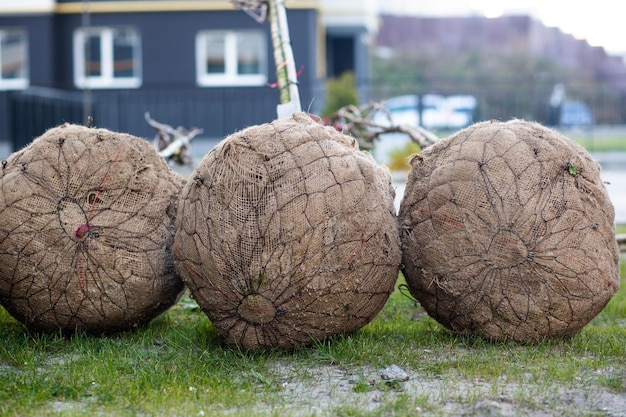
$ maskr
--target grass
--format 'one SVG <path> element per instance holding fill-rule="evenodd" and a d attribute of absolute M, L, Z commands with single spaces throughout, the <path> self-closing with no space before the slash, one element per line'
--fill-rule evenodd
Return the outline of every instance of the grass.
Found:
<path fill-rule="evenodd" d="M 111 337 L 92 337 L 81 333 L 67 339 L 59 335 L 43 335 L 30 333 L 3 313 L 1 318 L 0 379 L 0 415 L 55 415 L 53 404 L 62 408 L 66 415 L 94 415 L 94 410 L 112 415 L 135 415 L 139 413 L 147 415 L 195 415 L 207 397 L 214 407 L 236 407 L 255 402 L 258 378 L 262 374 L 267 358 L 259 355 L 248 355 L 235 350 L 222 348 L 214 331 L 201 313 L 189 311 L 183 302 L 145 328 Z"/>
<path fill-rule="evenodd" d="M 585 148 L 590 152 L 626 152 L 626 136 L 620 133 L 611 133 L 603 132 L 602 129 L 596 130 L 595 128 L 590 130 L 579 129 L 569 130 L 560 130 L 564 135 L 572 139 Z M 441 138 L 447 137 L 457 132 L 458 131 L 441 131 L 436 134 Z"/>
<path fill-rule="evenodd" d="M 626 152 L 626 137 L 595 137 L 592 135 L 585 135 L 577 134 L 570 137 L 590 152 Z"/>
<path fill-rule="evenodd" d="M 291 352 L 248 353 L 224 346 L 206 316 L 187 297 L 144 328 L 107 337 L 94 337 L 79 333 L 69 338 L 56 334 L 32 334 L 0 308 L 0 416 L 102 415 L 121 416 L 288 415 L 290 397 L 288 389 L 299 384 L 315 387 L 315 378 L 325 378 L 317 369 L 355 375 L 349 395 L 377 406 L 368 409 L 350 399 L 332 406 L 330 414 L 340 416 L 414 415 L 416 410 L 431 415 L 447 415 L 446 404 L 459 404 L 459 408 L 483 403 L 485 398 L 500 398 L 505 395 L 528 411 L 560 406 L 552 395 L 560 389 L 584 389 L 626 395 L 626 282 L 626 266 L 621 262 L 622 287 L 600 314 L 571 340 L 555 340 L 529 345 L 491 343 L 477 337 L 453 335 L 426 316 L 412 300 L 395 291 L 382 311 L 371 323 L 351 336 L 343 336 Z M 414 383 L 436 384 L 437 391 L 412 392 L 398 383 L 395 387 L 380 380 L 372 381 L 372 372 L 395 363 L 412 374 Z M 289 370 L 280 371 L 278 365 Z"/>
<path fill-rule="evenodd" d="M 622 136 L 597 136 L 595 133 L 582 130 L 571 132 L 562 132 L 567 136 L 571 138 L 590 152 L 626 152 L 626 137 Z M 391 171 L 407 171 L 410 167 L 408 163 L 408 159 L 411 155 L 420 151 L 419 145 L 413 142 L 408 142 L 404 147 L 391 150 L 388 156 L 390 160 L 389 167 Z M 437 133 L 440 138 L 448 137 L 457 132 L 453 131 L 444 131 Z"/>

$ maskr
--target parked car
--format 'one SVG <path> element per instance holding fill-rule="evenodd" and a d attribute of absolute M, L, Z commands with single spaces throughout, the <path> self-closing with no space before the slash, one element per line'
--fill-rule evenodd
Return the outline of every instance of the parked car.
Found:
<path fill-rule="evenodd" d="M 373 117 L 373 122 L 382 126 L 397 125 L 421 126 L 429 130 L 440 130 L 461 129 L 474 122 L 474 117 L 477 107 L 477 99 L 471 95 L 459 95 L 445 96 L 437 94 L 426 94 L 421 97 L 421 116 L 420 112 L 420 97 L 416 95 L 406 95 L 390 98 L 382 102 L 386 111 L 378 111 Z M 390 133 L 381 135 L 374 150 L 374 157 L 380 163 L 388 163 L 390 151 L 404 147 L 410 140 L 406 134 L 400 133 Z"/>
<path fill-rule="evenodd" d="M 477 99 L 472 95 L 454 95 L 446 97 L 444 105 L 446 116 L 443 123 L 443 128 L 454 129 L 460 129 L 468 126 L 475 121 L 475 117 L 477 110 Z"/>
<path fill-rule="evenodd" d="M 588 105 L 581 101 L 566 101 L 561 104 L 559 115 L 559 125 L 563 127 L 591 127 L 594 122 L 591 111 Z"/>
<path fill-rule="evenodd" d="M 471 95 L 460 95 L 444 96 L 436 94 L 426 94 L 421 97 L 421 116 L 420 112 L 420 97 L 416 95 L 407 95 L 394 97 L 383 101 L 383 105 L 390 115 L 393 124 L 406 124 L 414 126 L 420 125 L 427 129 L 435 130 L 442 129 L 458 129 L 466 127 L 474 121 L 474 116 L 477 106 L 477 99 Z M 380 112 L 374 116 L 374 121 L 380 121 L 388 123 L 388 117 L 384 112 Z"/>

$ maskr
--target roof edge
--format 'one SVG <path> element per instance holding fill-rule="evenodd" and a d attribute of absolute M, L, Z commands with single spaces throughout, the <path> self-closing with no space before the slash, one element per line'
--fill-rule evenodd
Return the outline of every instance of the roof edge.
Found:
<path fill-rule="evenodd" d="M 204 0 L 164 1 L 142 1 L 125 0 L 121 1 L 98 1 L 84 2 L 80 1 L 57 3 L 54 12 L 61 14 L 69 14 L 82 13 L 87 10 L 90 13 L 120 13 L 143 12 L 164 12 L 187 11 L 214 11 L 237 10 L 231 1 L 227 0 L 220 0 L 208 1 Z M 289 2 L 287 9 L 317 9 L 319 6 L 317 0 L 302 0 Z"/>

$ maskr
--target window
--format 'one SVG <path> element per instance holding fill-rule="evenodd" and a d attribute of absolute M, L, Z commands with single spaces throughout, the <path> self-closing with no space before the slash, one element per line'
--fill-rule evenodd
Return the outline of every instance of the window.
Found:
<path fill-rule="evenodd" d="M 0 90 L 28 88 L 29 80 L 27 34 L 25 30 L 8 28 L 10 29 L 0 29 Z"/>
<path fill-rule="evenodd" d="M 141 84 L 141 61 L 140 38 L 136 30 L 129 28 L 89 28 L 87 29 L 78 29 L 74 35 L 74 65 L 75 83 L 78 88 L 138 88 Z"/>
<path fill-rule="evenodd" d="M 199 33 L 196 38 L 196 61 L 197 83 L 201 86 L 245 86 L 264 85 L 267 81 L 267 68 L 266 39 L 262 31 L 204 31 Z"/>

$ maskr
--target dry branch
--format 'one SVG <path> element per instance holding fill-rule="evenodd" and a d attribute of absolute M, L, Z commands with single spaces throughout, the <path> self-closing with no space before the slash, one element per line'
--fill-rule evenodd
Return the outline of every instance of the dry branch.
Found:
<path fill-rule="evenodd" d="M 148 112 L 145 112 L 145 119 L 149 125 L 156 129 L 157 132 L 153 141 L 153 145 L 158 152 L 160 156 L 164 158 L 168 163 L 172 162 L 175 164 L 183 166 L 186 165 L 191 166 L 193 162 L 190 149 L 190 144 L 192 139 L 204 131 L 198 128 L 192 128 L 191 132 L 182 127 L 174 129 L 169 125 L 155 121 L 151 118 Z"/>
<path fill-rule="evenodd" d="M 232 2 L 236 8 L 241 9 L 249 15 L 255 20 L 259 23 L 265 23 L 267 20 L 268 10 L 268 6 L 267 2 L 263 1 L 255 0 L 233 0 Z"/>
<path fill-rule="evenodd" d="M 367 149 L 374 148 L 376 140 L 381 140 L 381 135 L 388 133 L 404 133 L 408 135 L 411 140 L 415 142 L 423 149 L 435 143 L 438 139 L 436 135 L 429 131 L 419 126 L 399 125 L 394 125 L 389 112 L 379 103 L 372 102 L 365 105 L 359 106 L 352 105 L 346 106 L 338 110 L 326 123 L 353 137 L 358 141 L 360 146 Z M 386 116 L 387 123 L 384 125 L 373 121 L 373 117 L 376 112 L 383 112 Z"/>

